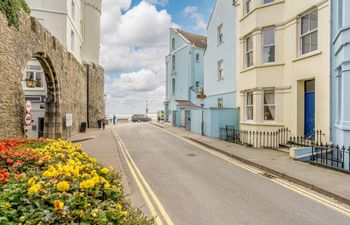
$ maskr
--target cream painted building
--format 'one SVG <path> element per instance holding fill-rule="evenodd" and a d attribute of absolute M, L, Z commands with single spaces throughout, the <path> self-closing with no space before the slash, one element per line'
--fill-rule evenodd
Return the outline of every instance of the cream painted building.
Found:
<path fill-rule="evenodd" d="M 81 62 L 85 61 L 99 64 L 100 38 L 100 27 L 101 5 L 101 0 L 26 0 L 31 10 L 31 15 L 38 19 L 66 48 L 70 52 Z"/>
<path fill-rule="evenodd" d="M 241 117 L 240 122 L 241 130 L 262 131 L 275 131 L 281 128 L 289 128 L 292 135 L 312 137 L 313 129 L 321 129 L 325 139 L 329 140 L 329 127 L 330 115 L 329 111 L 330 99 L 329 93 L 330 85 L 329 73 L 330 69 L 330 9 L 329 0 L 236 0 L 238 28 L 237 29 L 237 102 L 241 109 Z"/>

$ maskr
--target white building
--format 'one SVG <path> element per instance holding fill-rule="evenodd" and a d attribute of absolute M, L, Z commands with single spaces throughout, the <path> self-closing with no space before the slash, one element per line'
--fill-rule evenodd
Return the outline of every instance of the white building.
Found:
<path fill-rule="evenodd" d="M 26 0 L 31 10 L 31 16 L 35 17 L 49 32 L 53 34 L 66 49 L 68 51 L 72 53 L 81 64 L 90 62 L 99 65 L 100 37 L 101 0 Z M 23 77 L 22 85 L 25 95 L 25 99 L 31 101 L 32 105 L 32 124 L 27 133 L 28 137 L 33 138 L 42 137 L 43 135 L 45 112 L 45 103 L 47 96 L 47 90 L 44 73 L 39 61 L 34 58 L 28 60 Z M 32 88 L 26 86 L 25 79 L 32 79 L 37 81 L 36 87 Z"/>
<path fill-rule="evenodd" d="M 31 10 L 31 15 L 38 19 L 61 43 L 64 47 L 76 57 L 79 62 L 87 61 L 99 64 L 100 36 L 101 0 L 26 0 Z"/>

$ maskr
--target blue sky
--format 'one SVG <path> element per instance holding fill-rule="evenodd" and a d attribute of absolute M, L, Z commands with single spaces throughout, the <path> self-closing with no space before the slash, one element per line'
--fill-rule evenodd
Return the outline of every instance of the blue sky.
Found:
<path fill-rule="evenodd" d="M 168 53 L 169 37 L 169 28 L 175 26 L 185 30 L 206 35 L 206 25 L 211 13 L 215 0 L 104 0 L 103 4 L 101 26 L 101 55 L 100 59 L 101 63 L 105 69 L 105 90 L 107 97 L 107 114 L 128 115 L 136 113 L 144 113 L 146 100 L 150 102 L 150 111 L 153 112 L 163 109 L 163 102 L 165 99 L 165 57 Z"/>

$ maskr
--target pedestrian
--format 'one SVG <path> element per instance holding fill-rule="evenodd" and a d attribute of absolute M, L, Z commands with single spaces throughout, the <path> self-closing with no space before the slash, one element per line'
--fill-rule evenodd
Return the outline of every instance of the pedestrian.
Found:
<path fill-rule="evenodd" d="M 113 117 L 113 122 L 114 126 L 116 124 L 116 120 L 117 118 L 114 114 Z"/>
<path fill-rule="evenodd" d="M 98 128 L 102 128 L 102 120 L 97 118 L 97 126 Z"/>
<path fill-rule="evenodd" d="M 105 129 L 106 121 L 106 117 L 103 117 L 102 120 L 102 125 L 103 131 Z"/>

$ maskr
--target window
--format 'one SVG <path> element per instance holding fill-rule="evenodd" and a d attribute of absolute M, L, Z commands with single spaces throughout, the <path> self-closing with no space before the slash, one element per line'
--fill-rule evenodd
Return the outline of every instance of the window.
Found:
<path fill-rule="evenodd" d="M 275 119 L 275 91 L 273 90 L 265 90 L 263 96 L 263 101 L 264 119 L 266 121 L 274 121 Z"/>
<path fill-rule="evenodd" d="M 218 71 L 218 80 L 223 79 L 224 78 L 223 69 L 224 71 L 223 64 L 223 60 L 222 60 L 217 63 Z"/>
<path fill-rule="evenodd" d="M 176 58 L 174 54 L 172 57 L 172 71 L 175 71 L 176 63 Z"/>
<path fill-rule="evenodd" d="M 263 63 L 268 63 L 275 62 L 275 28 L 273 27 L 268 27 L 270 28 L 265 28 L 262 33 L 263 33 Z"/>
<path fill-rule="evenodd" d="M 245 41 L 245 63 L 247 68 L 253 66 L 253 42 L 252 37 L 247 37 Z"/>
<path fill-rule="evenodd" d="M 246 120 L 253 120 L 253 93 L 251 92 L 246 92 Z"/>
<path fill-rule="evenodd" d="M 71 13 L 73 21 L 75 20 L 75 5 L 74 0 L 71 0 Z"/>
<path fill-rule="evenodd" d="M 172 38 L 172 46 L 171 44 L 172 48 L 172 51 L 176 50 L 175 49 L 175 38 Z"/>
<path fill-rule="evenodd" d="M 75 34 L 73 30 L 71 30 L 71 51 L 74 51 L 75 39 Z"/>
<path fill-rule="evenodd" d="M 318 46 L 318 14 L 317 10 L 314 10 L 301 18 L 301 34 L 300 38 L 301 50 L 301 55 L 317 50 Z"/>
<path fill-rule="evenodd" d="M 274 0 L 263 0 L 263 4 L 268 4 L 274 2 Z"/>
<path fill-rule="evenodd" d="M 245 0 L 244 9 L 245 14 L 249 14 L 247 13 L 251 12 L 252 8 L 252 0 Z"/>
<path fill-rule="evenodd" d="M 222 43 L 223 41 L 223 37 L 224 39 L 223 34 L 224 36 L 223 29 L 223 24 L 221 24 L 218 28 L 218 44 Z"/>
<path fill-rule="evenodd" d="M 217 104 L 217 108 L 219 109 L 223 109 L 223 98 L 218 98 Z"/>
<path fill-rule="evenodd" d="M 338 27 L 339 29 L 343 27 L 343 7 L 344 3 L 343 5 L 343 0 L 338 0 Z"/>
<path fill-rule="evenodd" d="M 172 79 L 172 94 L 175 94 L 176 90 L 176 84 L 175 79 Z"/>
<path fill-rule="evenodd" d="M 37 81 L 36 86 L 40 88 L 44 86 L 43 85 L 44 74 L 40 65 L 27 65 L 26 68 L 26 79 L 36 80 Z"/>
<path fill-rule="evenodd" d="M 200 54 L 198 52 L 196 55 L 196 62 L 198 63 L 200 60 Z"/>

